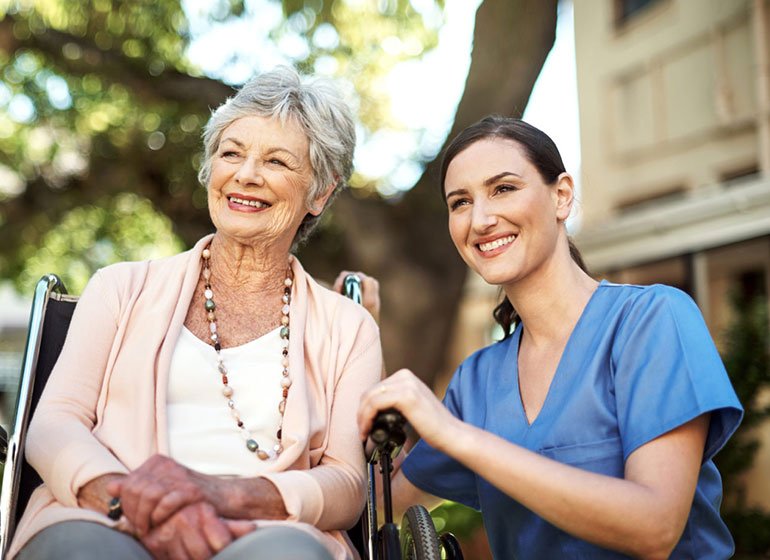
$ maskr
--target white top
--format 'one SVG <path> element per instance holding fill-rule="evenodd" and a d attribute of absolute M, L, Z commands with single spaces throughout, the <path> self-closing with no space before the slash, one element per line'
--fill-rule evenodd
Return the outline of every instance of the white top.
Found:
<path fill-rule="evenodd" d="M 266 464 L 246 448 L 246 438 L 233 417 L 222 390 L 223 386 L 217 367 L 217 357 L 214 348 L 183 327 L 176 344 L 170 367 L 167 406 L 170 457 L 191 469 L 213 475 L 254 476 L 263 471 Z M 244 424 L 261 449 L 270 450 L 277 442 L 276 434 L 280 421 L 278 406 L 283 392 L 280 383 L 282 376 L 280 327 L 244 345 L 220 350 L 228 375 L 228 383 L 233 390 L 232 398 Z"/>

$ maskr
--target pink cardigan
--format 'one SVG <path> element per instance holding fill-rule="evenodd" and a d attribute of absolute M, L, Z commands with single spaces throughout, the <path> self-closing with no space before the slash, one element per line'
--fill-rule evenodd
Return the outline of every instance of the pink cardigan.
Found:
<path fill-rule="evenodd" d="M 106 473 L 124 473 L 136 468 L 154 453 L 168 454 L 166 406 L 167 381 L 172 354 L 200 273 L 200 254 L 210 237 L 200 240 L 192 250 L 166 259 L 113 265 L 96 272 L 80 299 L 63 349 L 28 430 L 26 457 L 45 482 L 33 494 L 17 529 L 9 552 L 11 559 L 29 539 L 44 528 L 60 521 L 80 519 L 112 525 L 107 516 L 78 507 L 76 497 L 81 486 Z M 366 474 L 355 418 L 361 393 L 381 378 L 382 358 L 378 327 L 364 308 L 314 282 L 295 258 L 289 357 L 294 382 L 288 398 L 283 427 L 284 451 L 263 476 L 276 485 L 290 515 L 288 522 L 318 535 L 339 560 L 358 555 L 349 548 L 344 530 L 355 523 L 364 505 Z"/>

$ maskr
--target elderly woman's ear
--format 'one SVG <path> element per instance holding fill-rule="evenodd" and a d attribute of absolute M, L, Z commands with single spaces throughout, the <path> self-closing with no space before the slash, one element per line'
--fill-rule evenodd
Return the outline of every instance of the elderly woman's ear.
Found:
<path fill-rule="evenodd" d="M 338 181 L 331 184 L 309 203 L 309 213 L 315 216 L 320 215 L 324 209 L 327 202 L 337 187 Z"/>

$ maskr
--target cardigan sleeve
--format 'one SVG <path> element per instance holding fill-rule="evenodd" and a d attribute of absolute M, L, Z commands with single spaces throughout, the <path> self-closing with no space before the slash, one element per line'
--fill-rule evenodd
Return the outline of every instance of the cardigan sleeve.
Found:
<path fill-rule="evenodd" d="M 359 438 L 356 416 L 362 393 L 381 379 L 383 368 L 383 362 L 378 326 L 367 313 L 359 329 L 354 343 L 335 385 L 328 423 L 327 444 L 317 465 L 307 470 L 292 470 L 262 475 L 276 486 L 282 497 L 290 520 L 312 524 L 321 530 L 345 529 L 353 526 L 361 515 L 365 501 L 366 473 L 362 442 Z"/>
<path fill-rule="evenodd" d="M 66 506 L 77 507 L 77 495 L 81 487 L 91 480 L 108 473 L 126 473 L 127 469 L 92 433 L 96 420 L 96 409 L 104 375 L 118 328 L 119 301 L 116 288 L 107 286 L 103 272 L 99 271 L 93 276 L 77 304 L 62 351 L 51 373 L 29 427 L 25 451 L 27 460 L 36 470 L 57 501 Z"/>

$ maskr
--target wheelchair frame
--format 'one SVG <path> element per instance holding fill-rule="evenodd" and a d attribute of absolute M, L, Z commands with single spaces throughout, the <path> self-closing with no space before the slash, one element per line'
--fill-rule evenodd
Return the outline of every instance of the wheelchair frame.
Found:
<path fill-rule="evenodd" d="M 26 506 L 32 491 L 42 482 L 36 472 L 24 459 L 24 448 L 28 424 L 50 373 L 63 345 L 78 296 L 69 295 L 60 278 L 54 274 L 47 274 L 40 279 L 35 287 L 16 403 L 10 434 L 0 427 L 0 462 L 5 464 L 0 497 L 0 558 L 5 557 L 17 523 Z M 404 517 L 401 534 L 392 520 L 390 485 L 391 460 L 398 454 L 406 438 L 403 429 L 403 418 L 389 418 L 387 430 L 372 442 L 367 453 L 368 482 L 367 503 L 360 521 L 363 543 L 359 550 L 363 560 L 438 560 L 442 558 L 462 560 L 462 552 L 454 536 L 448 533 L 437 536 L 429 513 L 421 506 L 411 506 Z M 382 475 L 385 516 L 385 524 L 378 530 L 375 471 L 378 464 Z M 350 275 L 343 281 L 343 291 L 345 295 L 360 304 L 362 300 L 361 281 L 356 275 Z"/>

